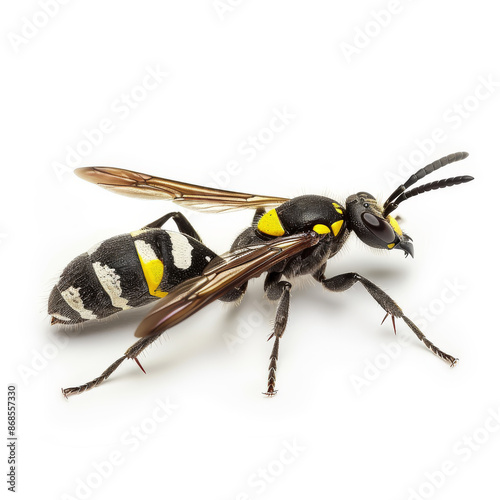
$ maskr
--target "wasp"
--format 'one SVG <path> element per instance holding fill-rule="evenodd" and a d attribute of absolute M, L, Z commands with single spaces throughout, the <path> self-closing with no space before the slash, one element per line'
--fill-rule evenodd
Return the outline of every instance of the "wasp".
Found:
<path fill-rule="evenodd" d="M 187 219 L 180 212 L 172 212 L 146 226 L 142 230 L 109 239 L 72 261 L 63 272 L 49 299 L 49 310 L 53 323 L 74 323 L 105 317 L 121 310 L 157 301 L 134 332 L 139 339 L 97 378 L 83 385 L 62 389 L 64 396 L 78 394 L 102 384 L 126 359 L 134 359 L 143 370 L 137 357 L 166 331 L 217 299 L 228 302 L 237 301 L 245 294 L 249 280 L 265 273 L 264 288 L 267 298 L 277 302 L 275 322 L 269 340 L 274 339 L 269 366 L 266 396 L 276 395 L 276 377 L 279 346 L 287 324 L 292 285 L 289 280 L 298 276 L 310 275 L 326 289 L 333 292 L 344 292 L 357 283 L 361 284 L 386 313 L 383 322 L 390 316 L 396 333 L 395 319 L 399 317 L 430 351 L 454 367 L 458 359 L 435 346 L 406 315 L 393 299 L 371 281 L 354 271 L 326 278 L 325 273 L 328 260 L 336 255 L 353 232 L 367 246 L 388 251 L 403 250 L 405 257 L 414 255 L 413 239 L 405 233 L 391 214 L 406 200 L 430 191 L 469 182 L 474 178 L 466 175 L 437 180 L 408 189 L 424 177 L 449 164 L 465 159 L 469 155 L 462 151 L 444 157 L 420 169 L 390 195 L 382 205 L 373 195 L 364 191 L 348 196 L 344 204 L 324 196 L 306 195 L 289 199 L 214 189 L 161 178 L 133 171 L 110 167 L 83 167 L 74 172 L 82 178 L 116 193 L 129 196 L 154 199 L 163 198 L 193 209 L 222 212 L 247 208 L 255 210 L 252 224 L 238 236 L 227 253 L 219 256 L 206 247 Z M 170 218 L 177 224 L 179 232 L 167 231 L 160 228 Z"/>

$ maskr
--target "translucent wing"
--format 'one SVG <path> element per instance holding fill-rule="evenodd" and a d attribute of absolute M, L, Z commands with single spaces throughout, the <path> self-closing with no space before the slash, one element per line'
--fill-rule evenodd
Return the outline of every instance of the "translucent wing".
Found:
<path fill-rule="evenodd" d="M 275 239 L 260 245 L 250 246 L 215 259 L 209 264 L 201 276 L 190 279 L 177 286 L 174 290 L 158 302 L 140 324 L 135 333 L 135 337 L 146 337 L 157 336 L 167 329 L 172 327 L 231 290 L 242 285 L 250 279 L 258 276 L 279 262 L 317 244 L 322 236 L 313 231 Z"/>
<path fill-rule="evenodd" d="M 254 195 L 210 188 L 166 179 L 128 170 L 111 167 L 83 167 L 75 170 L 75 174 L 87 181 L 94 183 L 111 191 L 127 196 L 154 199 L 167 199 L 196 210 L 213 211 L 219 212 L 224 211 L 230 211 L 248 208 L 271 207 L 279 205 L 288 200 L 285 198 Z"/>

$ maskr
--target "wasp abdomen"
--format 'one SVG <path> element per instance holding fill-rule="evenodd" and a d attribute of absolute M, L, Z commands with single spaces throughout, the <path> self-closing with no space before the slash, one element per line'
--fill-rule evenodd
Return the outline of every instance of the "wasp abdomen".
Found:
<path fill-rule="evenodd" d="M 142 230 L 114 237 L 104 241 L 73 260 L 63 271 L 57 284 L 53 289 L 49 298 L 48 312 L 52 317 L 52 323 L 74 324 L 93 319 L 102 319 L 119 311 L 144 305 L 166 295 L 171 288 L 185 280 L 199 275 L 216 254 L 196 240 L 186 235 L 154 228 Z"/>

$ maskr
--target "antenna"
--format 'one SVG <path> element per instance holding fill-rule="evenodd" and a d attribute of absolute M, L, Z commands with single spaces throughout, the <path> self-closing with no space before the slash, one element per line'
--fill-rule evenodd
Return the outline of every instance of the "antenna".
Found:
<path fill-rule="evenodd" d="M 469 182 L 475 178 L 467 175 L 444 179 L 425 184 L 408 191 L 407 189 L 421 179 L 442 167 L 451 163 L 462 160 L 468 157 L 468 153 L 464 152 L 457 152 L 444 157 L 420 169 L 414 174 L 403 184 L 398 187 L 388 198 L 384 204 L 383 216 L 385 217 L 395 210 L 401 202 L 422 193 L 429 191 L 461 184 Z"/>

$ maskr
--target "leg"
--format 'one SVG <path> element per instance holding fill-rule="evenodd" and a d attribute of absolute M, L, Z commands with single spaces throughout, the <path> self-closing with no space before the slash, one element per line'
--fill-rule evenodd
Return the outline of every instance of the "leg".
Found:
<path fill-rule="evenodd" d="M 224 302 L 230 302 L 239 301 L 243 296 L 247 289 L 248 282 L 243 284 L 243 285 L 230 291 L 218 299 Z M 260 218 L 265 212 L 265 208 L 258 208 L 255 213 L 253 219 L 252 223 L 252 227 L 256 227 L 258 222 Z M 240 238 L 236 238 L 238 239 L 232 244 L 231 250 L 242 248 L 246 246 L 247 242 L 238 243 Z"/>
<path fill-rule="evenodd" d="M 146 225 L 143 229 L 154 228 L 161 228 L 169 219 L 173 219 L 177 226 L 180 232 L 196 239 L 197 241 L 202 242 L 201 238 L 185 216 L 179 212 L 171 212 L 153 222 Z"/>
<path fill-rule="evenodd" d="M 230 302 L 239 301 L 243 296 L 247 289 L 248 283 L 249 282 L 246 282 L 238 288 L 234 288 L 234 289 L 228 292 L 218 299 L 219 300 L 225 302 Z"/>
<path fill-rule="evenodd" d="M 386 312 L 386 316 L 391 315 L 394 323 L 394 318 L 402 318 L 404 321 L 415 334 L 425 345 L 430 350 L 436 355 L 454 366 L 458 359 L 442 351 L 429 341 L 417 326 L 407 317 L 406 317 L 401 309 L 385 292 L 368 280 L 356 273 L 348 273 L 340 275 L 327 279 L 324 276 L 322 272 L 313 277 L 320 282 L 330 291 L 341 292 L 347 290 L 356 283 L 361 283 L 370 294 Z"/>
<path fill-rule="evenodd" d="M 157 340 L 163 333 L 162 333 L 147 337 L 141 338 L 128 349 L 123 356 L 118 359 L 111 365 L 98 377 L 89 382 L 79 386 L 62 389 L 62 393 L 66 397 L 84 392 L 100 385 L 120 366 L 125 359 L 132 359 L 136 361 L 141 370 L 146 373 L 138 360 L 138 356 L 142 353 L 143 350 Z M 236 288 L 223 296 L 220 300 L 229 301 L 238 300 L 245 293 L 247 286 L 247 282 L 239 288 Z"/>
<path fill-rule="evenodd" d="M 78 394 L 96 387 L 104 382 L 121 364 L 126 359 L 134 359 L 142 370 L 144 371 L 137 358 L 141 352 L 158 338 L 162 334 L 158 334 L 151 336 L 142 338 L 135 343 L 126 351 L 124 355 L 117 360 L 104 371 L 100 376 L 89 382 L 80 386 L 62 389 L 62 393 L 66 398 L 71 395 Z"/>
<path fill-rule="evenodd" d="M 268 340 L 274 337 L 275 339 L 270 359 L 268 379 L 268 388 L 265 394 L 268 396 L 274 396 L 277 392 L 275 389 L 277 364 L 280 338 L 282 337 L 287 324 L 291 285 L 288 281 L 280 281 L 281 277 L 281 273 L 269 273 L 266 278 L 264 287 L 268 297 L 271 300 L 279 300 L 273 331 Z"/>

